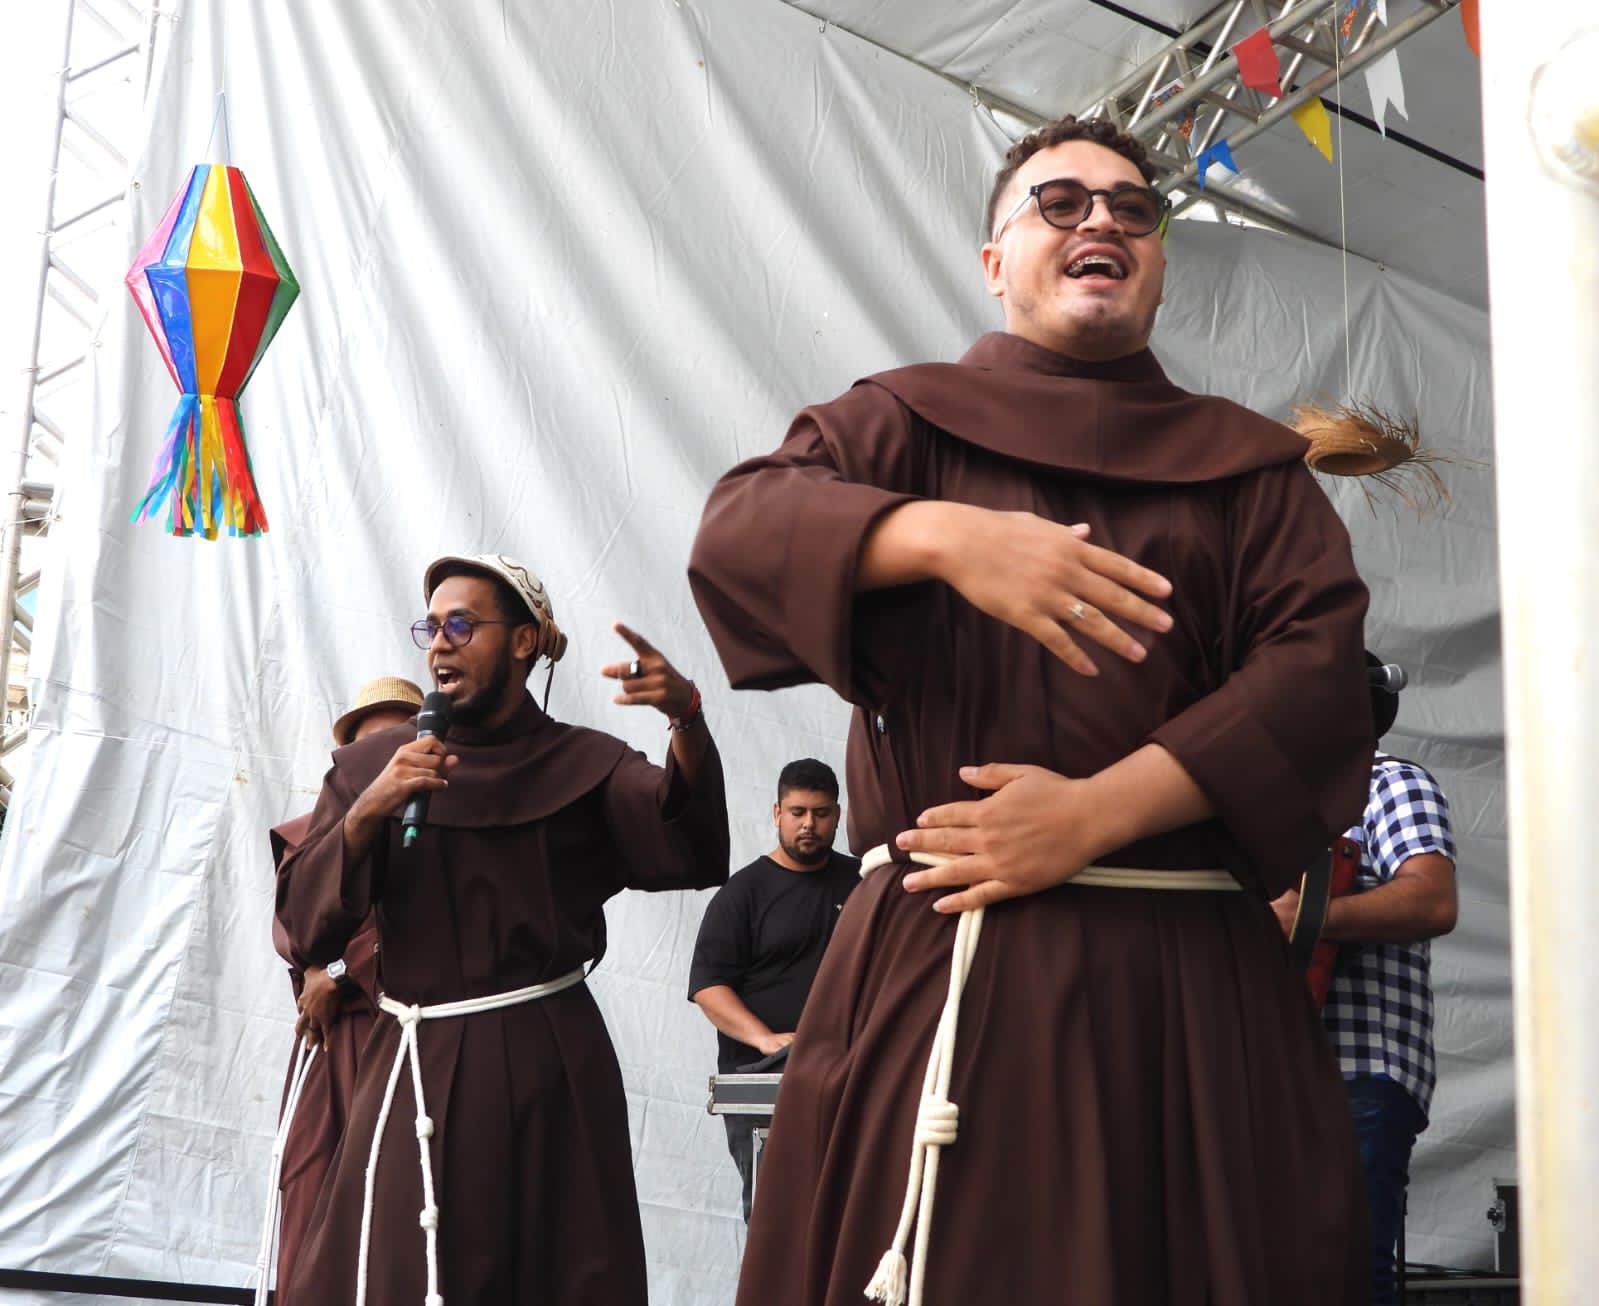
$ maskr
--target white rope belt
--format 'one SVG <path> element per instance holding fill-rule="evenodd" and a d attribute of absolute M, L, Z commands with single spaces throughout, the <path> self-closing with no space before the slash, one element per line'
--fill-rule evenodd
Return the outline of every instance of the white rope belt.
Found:
<path fill-rule="evenodd" d="M 1226 870 L 1164 870 L 1090 865 L 1064 883 L 1077 886 L 1184 891 L 1241 891 L 1241 885 Z M 878 845 L 867 852 L 862 859 L 860 873 L 863 878 L 872 871 L 892 863 L 894 859 L 888 845 Z M 943 865 L 958 858 L 950 854 L 916 852 L 904 854 L 912 861 L 927 866 Z"/>
<path fill-rule="evenodd" d="M 961 998 L 981 932 L 984 910 L 982 906 L 960 913 L 953 949 L 949 987 L 932 1042 L 915 1127 L 906 1196 L 894 1239 L 865 1290 L 866 1298 L 890 1306 L 906 1306 L 908 1293 L 909 1306 L 921 1306 L 939 1159 L 942 1148 L 957 1141 L 959 1109 L 948 1097 Z M 1098 887 L 1167 890 L 1238 891 L 1242 886 L 1223 870 L 1175 871 L 1089 866 L 1065 883 Z M 886 844 L 868 850 L 861 862 L 862 876 L 895 860 Z M 917 852 L 906 854 L 912 862 L 935 867 L 958 859 L 955 855 Z M 915 1250 L 908 1263 L 905 1250 L 913 1225 L 915 1230 Z"/>
<path fill-rule="evenodd" d="M 426 1111 L 418 1047 L 418 1026 L 421 1021 L 460 1017 L 513 1006 L 549 997 L 583 981 L 586 971 L 582 966 L 552 981 L 487 996 L 425 1006 L 402 1004 L 382 994 L 378 1006 L 398 1020 L 402 1029 L 375 1128 L 366 1169 L 356 1287 L 356 1306 L 365 1306 L 375 1182 L 382 1140 L 402 1068 L 409 1062 L 417 1111 L 416 1132 L 419 1148 L 424 1204 L 418 1221 L 425 1234 L 427 1273 L 426 1306 L 444 1306 L 438 1283 L 437 1234 L 439 1219 L 428 1141 L 434 1133 L 434 1123 Z"/>
<path fill-rule="evenodd" d="M 302 1041 L 297 1044 L 296 1058 L 291 1071 L 289 1087 L 272 1148 L 264 1223 L 256 1266 L 255 1306 L 266 1306 L 280 1237 L 282 1216 L 280 1183 L 284 1150 L 301 1094 L 318 1049 Z"/>

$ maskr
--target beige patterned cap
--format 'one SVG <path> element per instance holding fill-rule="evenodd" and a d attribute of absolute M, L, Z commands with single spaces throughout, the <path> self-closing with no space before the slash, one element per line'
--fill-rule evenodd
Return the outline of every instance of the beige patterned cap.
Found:
<path fill-rule="evenodd" d="M 542 634 L 537 653 L 557 662 L 565 652 L 567 640 L 556 624 L 552 603 L 541 579 L 521 562 L 502 554 L 493 553 L 478 555 L 446 555 L 433 560 L 424 573 L 424 600 L 429 602 L 438 584 L 437 573 L 448 566 L 461 567 L 495 577 L 506 582 L 522 601 Z"/>

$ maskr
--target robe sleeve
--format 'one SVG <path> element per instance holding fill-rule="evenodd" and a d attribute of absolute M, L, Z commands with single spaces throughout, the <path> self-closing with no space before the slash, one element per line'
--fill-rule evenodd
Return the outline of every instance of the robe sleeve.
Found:
<path fill-rule="evenodd" d="M 724 884 L 728 880 L 730 849 L 723 770 L 714 741 L 709 741 L 693 787 L 686 782 L 669 751 L 665 769 L 654 766 L 642 754 L 628 749 L 606 780 L 603 791 L 604 813 L 622 858 L 622 887 L 651 891 L 709 888 Z"/>
<path fill-rule="evenodd" d="M 295 966 L 324 966 L 341 957 L 377 902 L 387 853 L 386 839 L 381 835 L 368 855 L 352 862 L 345 857 L 342 821 L 360 792 L 342 767 L 336 764 L 328 772 L 304 842 L 286 855 L 279 868 L 277 886 L 277 916 L 287 934 Z"/>
<path fill-rule="evenodd" d="M 272 828 L 268 833 L 275 873 L 288 854 L 303 838 L 309 829 L 310 817 L 308 813 Z M 295 960 L 288 933 L 274 911 L 271 928 L 273 947 L 282 960 L 288 965 L 292 990 L 297 1001 L 302 987 L 301 971 Z"/>
<path fill-rule="evenodd" d="M 381 987 L 380 980 L 377 922 L 375 916 L 370 915 L 346 946 L 342 955 L 347 968 L 347 974 L 375 1010 Z"/>
<path fill-rule="evenodd" d="M 734 689 L 773 689 L 820 680 L 855 704 L 873 702 L 873 688 L 864 682 L 858 625 L 876 609 L 903 604 L 904 590 L 856 594 L 857 563 L 866 534 L 888 512 L 918 496 L 907 491 L 915 452 L 910 412 L 882 388 L 865 383 L 829 404 L 801 411 L 776 453 L 744 462 L 721 478 L 709 498 L 691 557 L 689 575 L 694 596 Z"/>
<path fill-rule="evenodd" d="M 1354 567 L 1348 534 L 1330 503 L 1303 466 L 1288 464 L 1241 477 L 1229 507 L 1232 598 L 1229 611 L 1232 672 L 1221 686 L 1155 730 L 1150 739 L 1172 753 L 1213 803 L 1217 818 L 1244 850 L 1269 897 L 1285 891 L 1334 837 L 1358 821 L 1364 807 L 1374 740 L 1363 658 L 1363 624 L 1369 596 Z"/>

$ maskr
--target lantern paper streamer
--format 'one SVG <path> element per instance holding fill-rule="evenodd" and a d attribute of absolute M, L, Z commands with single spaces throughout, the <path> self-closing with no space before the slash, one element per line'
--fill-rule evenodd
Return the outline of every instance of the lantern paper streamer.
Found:
<path fill-rule="evenodd" d="M 267 520 L 258 496 L 236 402 L 299 292 L 299 287 L 240 170 L 230 166 L 197 165 L 129 270 L 126 283 L 182 396 L 166 432 L 149 488 L 131 518 L 154 517 L 165 504 L 167 530 L 180 537 L 198 533 L 213 540 L 222 529 L 235 536 L 255 536 L 267 530 Z"/>

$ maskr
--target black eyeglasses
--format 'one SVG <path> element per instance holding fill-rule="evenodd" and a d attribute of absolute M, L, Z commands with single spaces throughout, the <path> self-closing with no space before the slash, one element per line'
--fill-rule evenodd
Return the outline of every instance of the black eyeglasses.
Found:
<path fill-rule="evenodd" d="M 1128 236 L 1142 236 L 1158 230 L 1164 239 L 1171 203 L 1166 196 L 1151 187 L 1124 186 L 1113 189 L 1090 188 L 1073 179 L 1054 179 L 1033 185 L 993 233 L 995 242 L 1028 204 L 1036 201 L 1040 215 L 1047 224 L 1063 230 L 1074 229 L 1090 217 L 1095 197 L 1102 197 L 1111 216 Z"/>
<path fill-rule="evenodd" d="M 415 622 L 410 629 L 413 640 L 417 647 L 424 650 L 430 648 L 438 633 L 442 631 L 448 644 L 453 648 L 460 648 L 470 643 L 477 626 L 488 624 L 497 624 L 513 626 L 531 623 L 505 620 L 475 619 L 460 615 L 451 615 L 441 622 L 428 618 Z"/>

